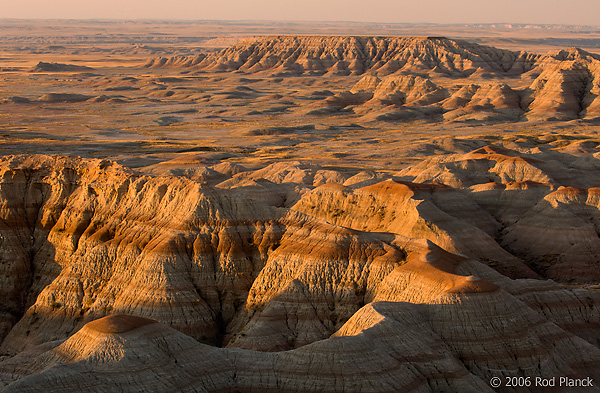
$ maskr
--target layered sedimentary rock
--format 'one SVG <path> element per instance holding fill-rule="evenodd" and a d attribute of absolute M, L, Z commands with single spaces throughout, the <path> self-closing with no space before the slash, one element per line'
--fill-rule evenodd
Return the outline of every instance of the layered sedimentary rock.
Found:
<path fill-rule="evenodd" d="M 600 115 L 598 95 L 600 76 L 600 56 L 575 48 L 541 54 L 509 51 L 441 37 L 365 37 L 277 36 L 245 40 L 217 53 L 150 59 L 145 67 L 191 67 L 198 70 L 213 72 L 233 71 L 283 76 L 290 75 L 326 75 L 349 79 L 350 86 L 340 81 L 334 94 L 299 110 L 299 114 L 322 115 L 342 111 L 360 115 L 365 121 L 380 120 L 386 121 L 424 119 L 442 121 L 497 121 L 594 119 Z M 355 84 L 355 75 L 365 75 Z"/>
<path fill-rule="evenodd" d="M 204 345 L 177 331 L 149 319 L 117 315 L 90 322 L 66 341 L 53 343 L 0 363 L 0 376 L 7 392 L 37 391 L 40 385 L 50 390 L 71 391 L 152 391 L 163 390 L 208 392 L 261 390 L 282 392 L 397 391 L 453 392 L 458 391 L 492 391 L 486 382 L 492 377 L 518 376 L 524 369 L 530 377 L 550 378 L 557 372 L 572 378 L 596 378 L 600 352 L 597 347 L 557 326 L 504 290 L 484 279 L 472 276 L 453 276 L 457 268 L 470 269 L 459 258 L 439 256 L 429 268 L 438 271 L 429 273 L 419 264 L 428 262 L 414 260 L 396 269 L 395 277 L 384 285 L 378 298 L 391 297 L 396 301 L 377 300 L 363 307 L 330 338 L 291 351 L 271 353 L 236 349 L 220 349 Z M 450 327 L 447 321 L 460 321 L 461 328 Z M 420 292 L 421 287 L 429 290 L 424 298 Z"/>
<path fill-rule="evenodd" d="M 440 104 L 449 111 L 444 114 L 444 120 L 470 120 L 468 119 L 502 120 L 517 119 L 522 115 L 521 100 L 519 92 L 514 90 L 508 85 L 502 82 L 497 83 L 473 84 L 468 84 L 463 86 L 451 96 Z"/>
<path fill-rule="evenodd" d="M 543 278 L 583 283 L 597 280 L 596 258 L 594 232 L 598 214 L 596 188 L 559 187 L 568 179 L 568 168 L 555 163 L 570 158 L 550 152 L 528 153 L 487 145 L 466 153 L 457 153 L 410 167 L 395 176 L 364 172 L 351 175 L 299 162 L 283 162 L 252 169 L 223 163 L 175 176 L 148 176 L 108 161 L 46 156 L 16 156 L 3 159 L 0 185 L 3 298 L 0 390 L 26 392 L 43 386 L 60 391 L 157 391 L 351 391 L 487 391 L 490 377 L 519 375 L 525 368 L 530 376 L 597 376 L 600 317 L 598 291 L 564 286 Z M 168 171 L 174 163 L 145 168 L 149 173 Z M 543 258 L 550 251 L 556 259 Z M 599 180 L 589 176 L 589 185 Z"/>
<path fill-rule="evenodd" d="M 450 188 L 439 185 L 420 185 L 387 180 L 387 181 L 355 190 L 329 186 L 322 186 L 302 198 L 294 208 L 338 225 L 371 232 L 386 232 L 399 234 L 411 238 L 423 238 L 428 239 L 449 251 L 492 260 L 496 263 L 506 264 L 505 269 L 518 269 L 518 276 L 536 276 L 500 247 L 493 239 L 500 229 L 500 225 L 485 211 L 460 193 Z"/>
<path fill-rule="evenodd" d="M 43 158 L 39 169 L 30 178 L 24 169 L 5 168 L 4 176 L 11 180 L 3 184 L 3 190 L 13 193 L 15 206 L 17 223 L 8 225 L 6 237 L 12 237 L 21 244 L 22 261 L 15 265 L 29 275 L 11 275 L 18 282 L 7 289 L 13 293 L 23 292 L 19 285 L 31 285 L 25 292 L 35 296 L 19 301 L 13 315 L 27 311 L 20 321 L 24 329 L 15 329 L 4 343 L 10 347 L 19 346 L 38 330 L 41 317 L 52 316 L 39 331 L 41 340 L 58 338 L 95 315 L 136 310 L 136 314 L 165 320 L 200 339 L 215 342 L 223 332 L 219 333 L 244 301 L 252 281 L 261 269 L 270 251 L 281 235 L 277 219 L 281 213 L 249 201 L 235 207 L 240 201 L 230 193 L 205 193 L 200 185 L 188 181 L 155 179 L 130 175 L 110 164 L 99 162 L 80 164 L 77 160 L 63 159 L 54 166 Z M 28 189 L 32 196 L 24 201 L 18 194 Z M 58 197 L 65 188 L 72 191 Z M 29 217 L 18 211 L 29 212 Z"/>
<path fill-rule="evenodd" d="M 150 60 L 145 66 L 150 67 L 169 65 L 173 63 L 208 69 L 228 71 L 237 70 L 252 72 L 275 69 L 283 71 L 302 72 L 325 72 L 344 75 L 364 73 L 368 71 L 377 71 L 384 75 L 400 71 L 419 71 L 430 70 L 441 73 L 458 74 L 470 74 L 481 68 L 491 72 L 506 72 L 517 66 L 519 72 L 535 57 L 524 53 L 518 53 L 440 37 L 371 37 L 276 36 L 245 40 L 216 54 L 202 55 L 187 59 L 177 58 L 166 60 L 160 58 Z"/>
<path fill-rule="evenodd" d="M 545 67 L 526 92 L 522 105 L 527 109 L 527 118 L 542 118 L 546 119 L 558 116 L 560 120 L 577 118 L 582 111 L 586 110 L 586 115 L 590 115 L 596 109 L 587 107 L 592 103 L 589 96 L 592 92 L 592 81 L 598 80 L 598 74 L 593 74 L 590 70 L 589 61 L 581 60 L 577 61 L 564 61 L 552 67 Z M 595 58 L 594 63 L 599 62 Z"/>
<path fill-rule="evenodd" d="M 445 89 L 439 87 L 428 79 L 422 77 L 401 75 L 403 76 L 392 76 L 386 77 L 382 80 L 373 76 L 368 76 L 364 77 L 352 88 L 351 92 L 356 93 L 370 94 L 371 99 L 365 103 L 370 105 L 391 105 L 395 104 L 413 106 L 424 106 L 441 101 L 446 98 L 448 94 Z"/>

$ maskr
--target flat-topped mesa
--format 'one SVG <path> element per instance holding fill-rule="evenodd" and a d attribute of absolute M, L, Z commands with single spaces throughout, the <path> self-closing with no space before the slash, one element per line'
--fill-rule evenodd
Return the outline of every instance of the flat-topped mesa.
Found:
<path fill-rule="evenodd" d="M 480 69 L 490 72 L 507 72 L 517 65 L 516 72 L 521 72 L 529 55 L 442 37 L 311 36 L 273 36 L 244 40 L 233 46 L 218 52 L 204 56 L 180 57 L 169 59 L 159 58 L 148 61 L 146 67 L 178 66 L 195 66 L 202 69 L 217 71 L 230 71 L 239 70 L 249 72 L 256 72 L 268 70 L 283 72 L 321 74 L 328 73 L 338 75 L 363 74 L 367 72 L 385 75 L 399 71 L 412 72 L 434 72 L 453 75 L 468 75 Z"/>

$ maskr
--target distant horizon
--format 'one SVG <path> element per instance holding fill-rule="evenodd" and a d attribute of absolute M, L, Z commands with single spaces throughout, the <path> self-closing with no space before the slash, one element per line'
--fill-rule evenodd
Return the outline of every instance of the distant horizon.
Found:
<path fill-rule="evenodd" d="M 230 0 L 226 2 L 183 0 L 160 1 L 156 0 L 111 0 L 82 2 L 78 0 L 56 0 L 52 2 L 32 0 L 28 2 L 11 2 L 3 7 L 3 19 L 94 20 L 143 20 L 228 21 L 315 22 L 348 22 L 371 23 L 418 24 L 497 24 L 589 26 L 595 27 L 599 25 L 597 17 L 600 13 L 600 3 L 596 0 L 573 0 L 568 3 L 561 0 L 507 0 L 495 3 L 482 2 L 478 0 L 458 0 L 451 2 L 444 0 L 432 0 L 425 2 L 398 0 L 371 0 L 367 8 L 362 0 L 305 0 L 301 2 L 281 0 Z"/>
<path fill-rule="evenodd" d="M 172 18 L 129 18 L 107 17 L 74 18 L 58 17 L 0 17 L 0 21 L 65 21 L 88 22 L 163 22 L 189 23 L 212 22 L 226 22 L 234 23 L 239 22 L 270 23 L 277 24 L 281 23 L 290 24 L 340 23 L 344 23 L 388 25 L 424 25 L 447 26 L 474 26 L 483 25 L 487 26 L 496 25 L 501 26 L 510 25 L 518 27 L 535 26 L 587 27 L 600 28 L 600 23 L 595 25 L 591 24 L 549 23 L 504 22 L 444 22 L 390 22 L 368 21 L 346 20 L 283 20 L 261 19 L 194 19 Z"/>

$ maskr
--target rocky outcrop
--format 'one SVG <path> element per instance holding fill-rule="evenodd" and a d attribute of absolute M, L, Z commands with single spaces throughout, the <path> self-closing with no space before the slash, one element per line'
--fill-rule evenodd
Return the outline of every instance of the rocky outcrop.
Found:
<path fill-rule="evenodd" d="M 370 232 L 386 232 L 398 234 L 410 238 L 427 239 L 449 251 L 483 259 L 501 265 L 500 269 L 506 274 L 522 277 L 535 275 L 499 246 L 493 239 L 501 227 L 489 214 L 459 192 L 447 187 L 435 184 L 425 185 L 387 181 L 355 190 L 330 186 L 321 186 L 303 197 L 293 208 L 337 225 Z"/>
<path fill-rule="evenodd" d="M 104 315 L 113 312 L 130 312 L 164 321 L 204 341 L 215 342 L 224 334 L 223 329 L 242 305 L 253 280 L 264 264 L 269 252 L 278 241 L 281 231 L 276 220 L 282 214 L 250 201 L 235 207 L 240 201 L 230 193 L 222 192 L 215 194 L 194 183 L 173 179 L 165 183 L 162 179 L 133 176 L 109 163 L 96 162 L 88 163 L 65 159 L 55 168 L 50 160 L 34 161 L 40 167 L 28 178 L 24 169 L 18 169 L 19 164 L 7 165 L 5 177 L 22 179 L 25 184 L 8 181 L 2 189 L 13 190 L 15 202 L 20 201 L 20 192 L 33 193 L 31 198 L 21 203 L 31 216 L 22 217 L 19 226 L 26 241 L 20 266 L 32 277 L 23 284 L 17 279 L 10 293 L 29 293 L 36 296 L 19 303 L 21 313 L 27 311 L 5 341 L 5 350 L 19 347 L 31 341 L 59 338 L 97 314 Z M 59 197 L 49 191 L 70 190 Z M 14 237 L 15 224 L 6 229 Z M 53 269 L 46 272 L 46 264 L 53 264 Z M 41 253 L 43 258 L 36 258 L 36 253 Z M 29 284 L 30 288 L 18 287 Z"/>
<path fill-rule="evenodd" d="M 541 55 L 522 52 L 514 52 L 441 37 L 285 36 L 274 36 L 244 40 L 231 47 L 215 53 L 152 59 L 147 62 L 146 67 L 188 67 L 205 72 L 226 72 L 261 73 L 266 76 L 305 75 L 319 75 L 348 78 L 351 87 L 340 85 L 330 97 L 325 97 L 298 110 L 298 114 L 320 116 L 341 112 L 356 114 L 366 121 L 389 121 L 421 119 L 463 122 L 500 122 L 585 119 L 594 119 L 600 116 L 600 102 L 598 98 L 600 75 L 600 57 L 577 48 L 571 48 Z M 355 75 L 364 75 L 355 85 Z M 449 84 L 444 79 L 452 78 L 453 83 Z M 241 98 L 237 92 L 233 97 Z"/>
<path fill-rule="evenodd" d="M 144 67 L 149 68 L 174 67 L 188 67 L 195 66 L 199 64 L 206 58 L 206 54 L 198 54 L 194 56 L 175 56 L 170 58 L 160 57 L 149 59 L 144 65 Z"/>
<path fill-rule="evenodd" d="M 594 261 L 582 259 L 582 250 L 592 250 L 591 224 L 580 225 L 583 217 L 597 218 L 596 189 L 556 188 L 560 171 L 550 174 L 541 162 L 510 149 L 488 146 L 466 153 L 447 156 L 440 165 L 462 160 L 461 182 L 448 185 L 392 179 L 382 181 L 383 174 L 363 172 L 352 177 L 301 162 L 277 163 L 253 170 L 229 164 L 207 165 L 204 178 L 145 176 L 108 161 L 46 156 L 16 156 L 3 159 L 0 186 L 2 297 L 3 357 L 0 361 L 0 390 L 26 392 L 43 386 L 60 391 L 152 391 L 169 389 L 177 391 L 365 391 L 468 391 L 486 391 L 490 377 L 514 376 L 525 368 L 531 376 L 596 376 L 600 319 L 598 291 L 559 285 L 542 276 L 584 282 L 597 279 Z M 544 270 L 534 259 L 543 249 L 561 256 Z M 278 202 L 263 197 L 269 189 L 276 194 L 285 188 L 288 198 Z M 262 196 L 244 189 L 252 183 L 265 186 Z M 560 234 L 556 226 L 559 221 L 567 224 Z M 489 183 L 490 170 L 499 181 Z M 543 241 L 552 235 L 552 249 Z M 560 221 L 566 212 L 574 218 Z M 414 168 L 402 172 L 407 178 Z M 431 171 L 422 175 L 440 177 Z M 169 377 L 156 379 L 158 372 Z"/>
<path fill-rule="evenodd" d="M 490 391 L 489 378 L 517 376 L 524 370 L 532 377 L 550 378 L 558 373 L 574 378 L 598 378 L 597 366 L 600 361 L 600 351 L 590 343 L 568 333 L 502 289 L 479 278 L 470 276 L 463 287 L 450 287 L 437 293 L 442 296 L 419 304 L 410 303 L 410 295 L 401 302 L 375 301 L 363 307 L 331 337 L 295 350 L 274 353 L 205 346 L 175 330 L 151 320 L 123 315 L 113 315 L 89 323 L 63 343 L 53 343 L 28 354 L 0 362 L 0 379 L 5 385 L 4 392 L 34 392 L 42 385 L 48 390 L 73 391 L 110 391 L 141 392 L 163 390 L 212 392 L 223 391 L 251 391 L 259 388 L 264 391 L 293 392 L 382 391 L 423 391 L 427 392 Z M 404 272 L 403 293 L 411 293 L 411 284 L 423 273 L 402 267 Z M 465 263 L 445 261 L 456 267 Z M 447 321 L 456 321 L 459 325 L 449 325 Z M 428 279 L 439 280 L 435 274 Z"/>
<path fill-rule="evenodd" d="M 547 276 L 555 277 L 567 275 L 584 279 L 593 269 L 600 257 L 600 241 L 597 224 L 600 217 L 600 213 L 598 209 L 599 189 L 595 188 L 586 190 L 569 187 L 560 187 L 555 191 L 548 194 L 512 225 L 506 229 L 503 235 L 503 242 L 505 246 L 516 254 L 529 256 L 537 271 L 542 271 Z"/>
<path fill-rule="evenodd" d="M 560 280 L 567 276 L 577 280 L 592 281 L 597 278 L 590 278 L 598 259 L 598 208 L 596 195 L 598 180 L 591 176 L 579 181 L 567 173 L 572 173 L 572 160 L 550 152 L 534 154 L 521 154 L 515 151 L 491 147 L 485 147 L 466 154 L 460 154 L 426 160 L 397 174 L 403 178 L 419 183 L 426 182 L 439 182 L 455 188 L 470 188 L 470 195 L 477 204 L 492 215 L 496 221 L 502 224 L 502 233 L 494 235 L 497 242 L 512 254 L 526 260 L 529 266 L 544 276 Z M 471 212 L 470 217 L 478 217 Z M 552 165 L 547 164 L 552 158 Z"/>
<path fill-rule="evenodd" d="M 448 111 L 444 115 L 445 120 L 459 121 L 472 120 L 484 120 L 488 121 L 501 120 L 518 120 L 523 114 L 520 101 L 521 99 L 519 93 L 503 82 L 497 83 L 487 83 L 483 85 L 469 84 L 463 86 L 442 103 L 442 107 Z"/>
<path fill-rule="evenodd" d="M 439 102 L 448 96 L 446 90 L 437 86 L 428 79 L 422 77 L 402 75 L 403 76 L 391 76 L 387 77 L 382 80 L 373 76 L 365 76 L 352 88 L 351 93 L 372 94 L 372 99 L 365 104 L 370 105 L 392 105 L 425 106 Z"/>
<path fill-rule="evenodd" d="M 586 104 L 591 104 L 588 98 L 592 81 L 598 78 L 600 74 L 592 75 L 586 63 L 570 61 L 546 69 L 537 77 L 529 88 L 528 94 L 522 105 L 527 108 L 527 118 L 534 118 L 567 120 L 578 118 L 581 112 L 585 110 L 588 115 L 594 110 L 587 111 Z"/>
<path fill-rule="evenodd" d="M 440 37 L 365 37 L 361 36 L 341 37 L 305 36 L 275 36 L 255 39 L 247 39 L 217 53 L 190 57 L 177 57 L 169 59 L 152 59 L 145 65 L 151 67 L 177 65 L 190 66 L 208 70 L 257 72 L 268 70 L 274 70 L 280 72 L 333 74 L 339 75 L 362 74 L 368 72 L 386 75 L 400 71 L 413 72 L 431 71 L 437 73 L 452 75 L 467 75 L 481 69 L 491 72 L 507 72 L 514 68 L 516 64 L 528 63 L 528 55 Z"/>

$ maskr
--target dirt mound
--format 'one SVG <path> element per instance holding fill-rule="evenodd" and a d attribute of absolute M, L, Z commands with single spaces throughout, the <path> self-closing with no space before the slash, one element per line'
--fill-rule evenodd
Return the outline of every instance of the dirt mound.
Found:
<path fill-rule="evenodd" d="M 113 334 L 124 333 L 152 323 L 157 323 L 157 321 L 150 319 L 135 316 L 120 314 L 115 315 L 110 315 L 88 323 L 83 327 L 100 333 Z"/>
<path fill-rule="evenodd" d="M 41 96 L 38 101 L 42 102 L 51 103 L 74 103 L 81 102 L 89 100 L 93 98 L 93 96 L 83 95 L 84 94 L 64 93 L 48 93 Z"/>
<path fill-rule="evenodd" d="M 41 60 L 38 64 L 31 69 L 31 72 L 77 72 L 90 71 L 94 69 L 92 67 L 69 64 L 55 63 L 41 62 Z"/>

